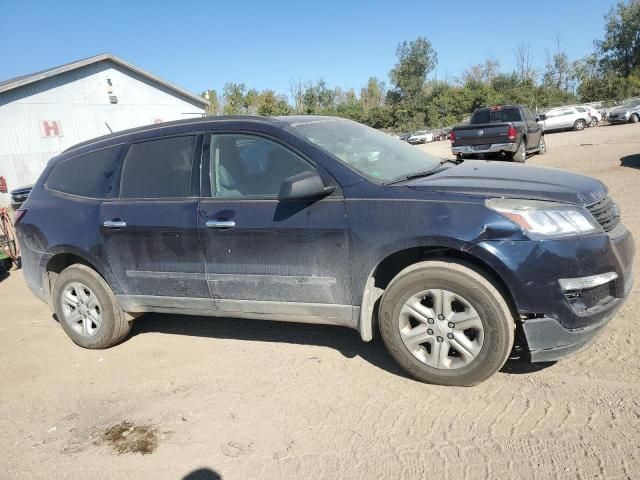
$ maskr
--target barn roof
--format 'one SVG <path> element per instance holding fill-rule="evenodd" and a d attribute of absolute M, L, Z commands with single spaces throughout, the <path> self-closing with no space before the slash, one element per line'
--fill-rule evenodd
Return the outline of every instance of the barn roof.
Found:
<path fill-rule="evenodd" d="M 65 64 L 30 74 L 17 77 L 2 81 L 0 81 L 0 93 L 7 91 L 26 85 L 73 70 L 103 61 L 110 61 L 140 75 L 204 106 L 210 105 L 207 100 L 184 89 L 134 65 L 110 53 L 104 53 L 98 55 Z"/>

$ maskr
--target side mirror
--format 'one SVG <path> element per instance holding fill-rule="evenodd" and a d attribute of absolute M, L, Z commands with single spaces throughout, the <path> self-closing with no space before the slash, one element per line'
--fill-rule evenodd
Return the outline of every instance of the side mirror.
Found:
<path fill-rule="evenodd" d="M 285 179 L 281 184 L 278 196 L 278 200 L 283 201 L 291 200 L 316 199 L 324 197 L 332 193 L 336 187 L 325 187 L 321 177 L 315 172 L 304 172 Z"/>
<path fill-rule="evenodd" d="M 542 121 L 546 120 L 546 115 L 542 114 L 541 115 L 537 115 L 536 117 L 536 121 Z"/>

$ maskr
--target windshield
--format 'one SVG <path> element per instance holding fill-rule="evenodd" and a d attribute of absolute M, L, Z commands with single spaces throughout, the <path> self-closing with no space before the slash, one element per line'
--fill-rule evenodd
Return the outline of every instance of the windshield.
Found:
<path fill-rule="evenodd" d="M 439 159 L 425 152 L 419 147 L 415 147 L 379 131 L 353 121 L 334 117 L 318 117 L 291 123 L 291 127 L 305 139 L 322 148 L 366 177 L 379 183 L 383 183 L 412 174 L 433 169 L 441 163 Z"/>
<path fill-rule="evenodd" d="M 634 108 L 640 106 L 640 99 L 636 99 L 636 100 L 629 101 L 626 105 L 624 105 L 625 107 Z"/>

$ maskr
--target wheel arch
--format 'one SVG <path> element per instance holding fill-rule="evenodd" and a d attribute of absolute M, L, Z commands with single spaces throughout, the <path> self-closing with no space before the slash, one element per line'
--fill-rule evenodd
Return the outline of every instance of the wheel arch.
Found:
<path fill-rule="evenodd" d="M 517 311 L 512 293 L 504 279 L 495 268 L 485 260 L 462 249 L 453 248 L 449 246 L 431 246 L 427 247 L 419 246 L 399 250 L 389 254 L 374 267 L 367 278 L 362 297 L 358 327 L 361 336 L 364 341 L 370 341 L 374 338 L 377 321 L 377 308 L 384 292 L 390 283 L 402 270 L 411 265 L 422 261 L 435 260 L 448 260 L 463 264 L 473 269 L 485 277 L 501 292 L 514 315 Z"/>
<path fill-rule="evenodd" d="M 103 266 L 94 258 L 86 252 L 81 251 L 73 247 L 58 247 L 51 252 L 47 257 L 42 269 L 43 275 L 43 286 L 51 306 L 51 293 L 56 280 L 59 274 L 66 268 L 72 265 L 77 264 L 85 265 L 93 270 L 104 279 L 107 284 L 113 289 L 117 284 L 109 269 Z"/>

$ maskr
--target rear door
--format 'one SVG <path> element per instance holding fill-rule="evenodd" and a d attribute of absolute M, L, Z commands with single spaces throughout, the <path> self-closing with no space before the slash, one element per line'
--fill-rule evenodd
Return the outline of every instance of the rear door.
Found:
<path fill-rule="evenodd" d="M 344 200 L 338 188 L 332 195 L 316 201 L 278 201 L 277 197 L 282 180 L 305 171 L 318 171 L 326 183 L 337 185 L 334 180 L 311 161 L 276 138 L 249 132 L 241 133 L 213 133 L 204 139 L 203 160 L 203 194 L 209 194 L 209 198 L 203 198 L 199 207 L 199 220 L 204 252 L 207 283 L 216 308 L 236 316 L 355 325 L 351 298 L 348 241 Z"/>
<path fill-rule="evenodd" d="M 105 254 L 117 278 L 123 293 L 132 304 L 148 306 L 167 306 L 175 303 L 170 299 L 183 299 L 187 297 L 208 297 L 204 273 L 204 257 L 200 246 L 197 217 L 199 186 L 199 160 L 202 138 L 197 135 L 185 135 L 157 139 L 131 144 L 122 163 L 120 183 L 114 197 L 101 205 L 100 218 Z"/>
<path fill-rule="evenodd" d="M 573 128 L 575 121 L 579 119 L 580 117 L 579 113 L 573 108 L 568 108 L 561 110 L 560 120 L 561 122 L 561 128 Z"/>

